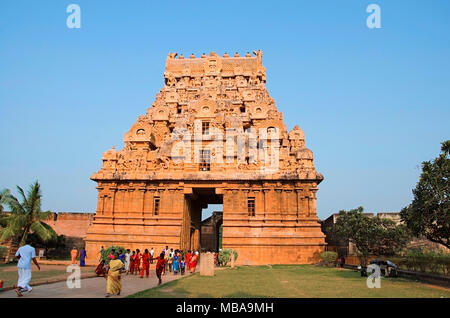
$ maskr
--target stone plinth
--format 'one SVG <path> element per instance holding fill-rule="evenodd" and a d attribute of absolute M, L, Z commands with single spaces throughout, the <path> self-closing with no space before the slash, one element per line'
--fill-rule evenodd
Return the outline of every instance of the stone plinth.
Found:
<path fill-rule="evenodd" d="M 200 276 L 214 276 L 214 254 L 209 252 L 205 253 L 201 253 L 200 256 Z"/>

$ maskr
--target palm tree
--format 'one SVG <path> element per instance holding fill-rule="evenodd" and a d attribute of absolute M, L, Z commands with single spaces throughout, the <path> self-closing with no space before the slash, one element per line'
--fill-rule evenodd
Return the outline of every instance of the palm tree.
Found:
<path fill-rule="evenodd" d="M 22 199 L 22 203 L 8 191 L 6 195 L 2 196 L 2 200 L 9 206 L 11 214 L 6 217 L 6 226 L 0 229 L 0 241 L 6 241 L 13 238 L 17 238 L 20 246 L 24 245 L 27 237 L 31 232 L 35 233 L 42 241 L 46 242 L 55 238 L 55 232 L 42 222 L 51 216 L 51 211 L 42 212 L 41 207 L 41 193 L 39 184 L 37 181 L 31 185 L 26 196 L 21 187 L 17 186 L 17 189 Z"/>
<path fill-rule="evenodd" d="M 5 189 L 5 190 L 0 191 L 0 231 L 6 226 L 7 222 L 7 214 L 3 213 L 3 204 L 7 203 L 6 202 L 6 197 L 10 194 L 9 190 Z"/>
<path fill-rule="evenodd" d="M 11 192 L 7 189 L 3 189 L 5 190 L 0 191 L 0 212 L 3 212 L 3 204 L 7 203 L 6 202 L 6 198 L 10 193 Z"/>

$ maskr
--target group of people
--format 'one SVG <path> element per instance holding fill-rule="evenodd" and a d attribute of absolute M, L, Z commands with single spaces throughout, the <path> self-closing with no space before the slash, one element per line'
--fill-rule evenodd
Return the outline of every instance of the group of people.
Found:
<path fill-rule="evenodd" d="M 86 250 L 83 248 L 80 249 L 80 251 L 79 253 L 76 247 L 73 247 L 70 254 L 71 254 L 71 264 L 76 264 L 77 262 L 77 258 L 79 255 L 80 262 L 80 266 L 83 267 L 85 266 L 85 262 L 87 258 Z"/>
<path fill-rule="evenodd" d="M 121 274 L 140 275 L 144 279 L 144 274 L 149 277 L 150 264 L 156 261 L 155 269 L 158 280 L 158 285 L 162 283 L 162 276 L 169 272 L 173 272 L 174 276 L 180 273 L 184 275 L 186 270 L 194 274 L 199 258 L 199 250 L 192 250 L 185 252 L 177 249 L 175 250 L 166 246 L 160 254 L 156 258 L 153 247 L 149 252 L 146 248 L 142 254 L 139 249 L 132 251 L 128 248 L 124 254 L 122 250 L 115 251 L 113 248 L 108 256 L 109 264 L 103 258 L 95 271 L 98 276 L 107 278 L 106 296 L 119 295 L 122 289 L 121 278 Z M 26 244 L 18 249 L 15 255 L 18 260 L 18 271 L 19 277 L 17 286 L 15 290 L 18 296 L 22 296 L 22 292 L 29 292 L 33 289 L 28 285 L 31 279 L 31 261 L 35 264 L 40 271 L 40 266 L 36 259 L 35 249 L 29 245 L 30 241 L 28 238 Z M 87 257 L 85 249 L 81 248 L 79 253 L 81 266 L 85 266 L 85 261 Z M 71 253 L 72 264 L 76 264 L 78 252 L 74 246 Z M 217 253 L 215 253 L 215 263 L 218 264 L 217 259 Z M 102 246 L 101 254 L 103 257 L 104 249 Z"/>
<path fill-rule="evenodd" d="M 97 275 L 107 278 L 106 296 L 116 295 L 120 295 L 122 287 L 121 282 L 121 274 L 140 275 L 140 278 L 149 277 L 150 264 L 156 261 L 155 269 L 158 280 L 158 285 L 162 283 L 162 276 L 172 271 L 174 275 L 180 274 L 184 276 L 186 269 L 194 274 L 199 258 L 199 252 L 195 250 L 194 251 L 188 250 L 186 254 L 181 250 L 170 248 L 167 245 L 160 254 L 156 258 L 153 247 L 151 250 L 145 249 L 143 253 L 138 249 L 132 251 L 128 249 L 125 251 L 112 249 L 108 256 L 109 262 L 108 266 L 105 261 L 101 256 L 101 260 L 96 270 Z M 103 245 L 99 254 L 104 255 L 104 249 Z"/>

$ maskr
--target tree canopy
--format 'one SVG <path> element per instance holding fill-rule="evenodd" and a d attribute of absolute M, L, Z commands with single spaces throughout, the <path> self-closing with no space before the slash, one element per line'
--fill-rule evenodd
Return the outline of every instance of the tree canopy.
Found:
<path fill-rule="evenodd" d="M 51 214 L 50 211 L 43 212 L 41 209 L 41 192 L 39 183 L 37 181 L 30 186 L 29 190 L 26 195 L 21 187 L 17 186 L 18 194 L 19 192 L 22 203 L 8 191 L 2 191 L 2 202 L 8 206 L 11 213 L 2 219 L 3 223 L 0 228 L 0 241 L 6 241 L 12 239 L 16 239 L 19 241 L 19 245 L 24 245 L 29 233 L 34 233 L 41 240 L 45 242 L 56 239 L 56 233 L 46 224 L 43 221 L 49 218 Z"/>
<path fill-rule="evenodd" d="M 431 161 L 424 161 L 422 164 L 422 172 L 419 180 L 413 192 L 414 197 L 412 203 L 408 206 L 402 209 L 400 213 L 402 219 L 415 236 L 425 236 L 430 241 L 438 243 L 450 248 L 450 204 L 449 200 L 450 186 L 450 160 L 449 156 L 450 148 L 450 139 L 441 144 L 441 153 L 438 157 Z"/>
<path fill-rule="evenodd" d="M 384 218 L 367 216 L 363 212 L 363 207 L 359 207 L 348 211 L 341 210 L 333 229 L 333 234 L 340 239 L 347 240 L 355 244 L 358 251 L 358 256 L 362 266 L 367 266 L 368 255 L 379 255 L 388 256 L 394 254 L 406 246 L 410 239 L 409 232 L 404 224 L 396 225 L 394 221 Z"/>

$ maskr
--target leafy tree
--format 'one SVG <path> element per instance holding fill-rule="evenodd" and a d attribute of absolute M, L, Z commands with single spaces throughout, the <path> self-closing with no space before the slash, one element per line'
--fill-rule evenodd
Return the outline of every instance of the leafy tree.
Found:
<path fill-rule="evenodd" d="M 33 247 L 49 249 L 50 248 L 61 248 L 65 247 L 65 242 L 66 240 L 64 235 L 57 235 L 57 234 L 48 224 L 44 223 L 41 224 L 46 228 L 46 229 L 52 233 L 51 238 L 45 241 L 40 236 L 33 232 L 28 235 L 28 239 L 30 240 L 31 244 Z"/>
<path fill-rule="evenodd" d="M 42 241 L 46 242 L 55 238 L 56 233 L 47 225 L 43 221 L 49 218 L 51 214 L 50 211 L 43 212 L 41 209 L 41 197 L 42 197 L 39 184 L 37 181 L 31 185 L 26 196 L 21 187 L 17 186 L 17 189 L 21 197 L 22 202 L 19 202 L 19 200 L 11 194 L 7 193 L 3 200 L 9 207 L 11 214 L 7 216 L 5 226 L 0 229 L 0 241 L 5 241 L 10 239 L 17 238 L 20 246 L 24 244 L 28 235 L 31 233 L 35 233 Z"/>
<path fill-rule="evenodd" d="M 450 204 L 449 200 L 450 188 L 450 160 L 449 156 L 450 150 L 450 139 L 441 144 L 441 154 L 432 161 L 426 161 L 422 163 L 422 173 L 416 187 L 413 191 L 414 198 L 411 204 L 401 210 L 400 214 L 402 219 L 415 236 L 425 236 L 430 241 L 438 243 L 450 248 Z"/>
<path fill-rule="evenodd" d="M 359 207 L 348 211 L 341 210 L 333 230 L 335 236 L 354 243 L 357 249 L 357 254 L 362 267 L 366 267 L 369 255 L 392 255 L 406 246 L 410 239 L 410 235 L 405 225 L 396 225 L 395 222 L 389 219 L 377 217 L 370 217 L 363 214 L 363 207 Z"/>

